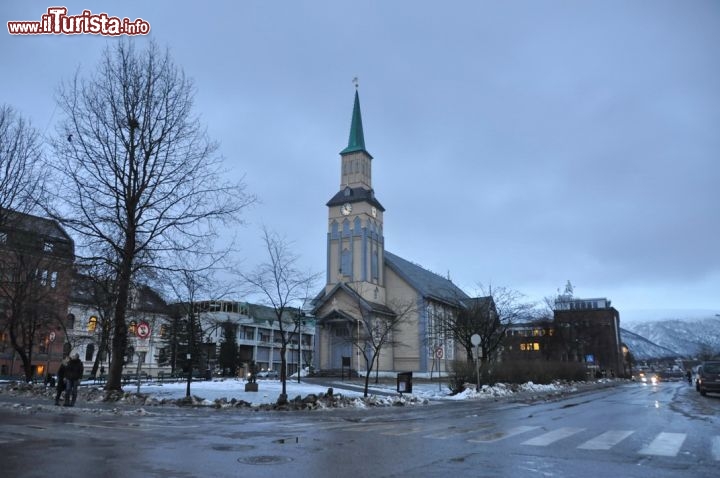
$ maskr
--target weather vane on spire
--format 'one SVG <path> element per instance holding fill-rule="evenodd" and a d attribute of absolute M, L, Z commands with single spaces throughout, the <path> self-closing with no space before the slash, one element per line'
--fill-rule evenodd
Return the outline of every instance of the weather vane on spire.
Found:
<path fill-rule="evenodd" d="M 352 82 L 357 90 L 358 87 L 359 85 L 359 80 L 357 76 L 355 76 L 352 80 Z"/>

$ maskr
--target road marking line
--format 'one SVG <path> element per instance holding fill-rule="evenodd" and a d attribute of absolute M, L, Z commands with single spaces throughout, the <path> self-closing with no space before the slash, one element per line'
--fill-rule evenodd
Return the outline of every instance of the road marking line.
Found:
<path fill-rule="evenodd" d="M 652 455 L 673 457 L 677 455 L 683 443 L 686 438 L 686 434 L 682 433 L 674 433 L 662 432 L 647 446 L 640 450 L 639 453 L 645 455 Z"/>
<path fill-rule="evenodd" d="M 466 440 L 469 442 L 483 443 L 488 442 L 493 442 L 497 441 L 527 432 L 541 427 L 537 426 L 518 426 L 505 431 L 498 432 L 481 435 L 479 437 Z"/>
<path fill-rule="evenodd" d="M 414 434 L 425 429 L 422 427 L 417 426 L 413 427 L 400 428 L 402 429 L 395 431 L 392 430 L 379 432 L 383 435 L 396 436 L 400 436 Z"/>
<path fill-rule="evenodd" d="M 539 446 L 546 446 L 560 440 L 569 437 L 586 429 L 582 428 L 576 428 L 564 427 L 544 434 L 521 443 L 524 445 Z"/>
<path fill-rule="evenodd" d="M 397 427 L 397 424 L 366 424 L 368 425 L 351 426 L 346 428 L 342 428 L 341 430 L 355 432 L 365 432 L 382 431 L 386 430 L 389 431 Z"/>
<path fill-rule="evenodd" d="M 714 460 L 716 461 L 720 461 L 720 436 L 715 436 L 712 440 L 712 445 L 711 452 Z"/>
<path fill-rule="evenodd" d="M 607 450 L 614 446 L 629 436 L 634 433 L 634 431 L 620 430 L 610 430 L 578 446 L 579 449 L 594 450 Z"/>
<path fill-rule="evenodd" d="M 490 429 L 494 427 L 495 423 L 481 423 L 470 428 L 465 427 L 461 428 L 455 426 L 431 429 L 426 430 L 427 434 L 423 436 L 423 438 L 438 439 L 445 439 L 471 433 L 480 431 L 483 429 Z"/>

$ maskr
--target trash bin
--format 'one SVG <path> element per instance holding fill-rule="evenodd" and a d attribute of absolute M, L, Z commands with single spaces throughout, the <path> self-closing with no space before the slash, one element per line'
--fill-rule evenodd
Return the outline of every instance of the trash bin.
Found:
<path fill-rule="evenodd" d="M 401 394 L 404 393 L 412 393 L 412 372 L 402 372 L 397 374 L 397 392 Z"/>

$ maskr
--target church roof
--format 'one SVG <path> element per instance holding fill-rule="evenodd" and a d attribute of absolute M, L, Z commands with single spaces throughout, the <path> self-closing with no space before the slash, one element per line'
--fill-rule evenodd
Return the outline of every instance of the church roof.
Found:
<path fill-rule="evenodd" d="M 343 290 L 355 300 L 361 306 L 365 309 L 379 315 L 394 316 L 395 312 L 386 305 L 370 301 L 365 299 L 352 288 L 345 283 L 341 282 L 333 287 L 326 295 L 323 289 L 313 300 L 313 313 L 315 313 L 329 300 L 333 297 L 338 290 Z"/>
<path fill-rule="evenodd" d="M 450 280 L 423 268 L 392 253 L 384 251 L 385 264 L 417 290 L 425 297 L 444 302 L 457 306 L 470 297 L 467 295 Z"/>
<path fill-rule="evenodd" d="M 384 213 L 385 209 L 375 197 L 373 189 L 370 190 L 360 187 L 351 188 L 347 186 L 335 194 L 326 205 L 329 207 L 341 205 L 345 203 L 352 203 L 364 201 L 376 207 Z"/>
<path fill-rule="evenodd" d="M 346 154 L 356 152 L 363 152 L 372 158 L 365 148 L 364 136 L 362 122 L 358 91 L 356 89 L 350 131 L 348 145 L 345 149 L 340 152 L 340 154 Z"/>

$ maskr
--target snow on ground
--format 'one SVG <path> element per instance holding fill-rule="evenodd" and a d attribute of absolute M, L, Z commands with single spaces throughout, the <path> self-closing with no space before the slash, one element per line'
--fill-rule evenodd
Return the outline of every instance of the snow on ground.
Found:
<path fill-rule="evenodd" d="M 469 400 L 486 399 L 511 396 L 521 392 L 533 392 L 552 393 L 572 390 L 573 386 L 556 383 L 545 385 L 529 383 L 518 385 L 497 384 L 493 386 L 484 385 L 478 393 L 471 387 L 459 394 L 451 395 L 447 385 L 435 383 L 413 383 L 413 394 L 403 394 L 408 398 L 413 397 L 420 400 Z M 258 380 L 258 392 L 245 392 L 245 381 L 234 379 L 192 382 L 190 394 L 211 401 L 222 398 L 241 400 L 256 405 L 275 403 L 282 389 L 280 380 Z M 179 399 L 186 396 L 186 382 L 175 382 L 173 383 L 142 383 L 139 393 L 151 395 L 159 399 Z M 292 399 L 297 396 L 305 397 L 310 394 L 326 393 L 329 386 L 288 380 L 286 386 L 288 398 Z M 362 397 L 362 389 L 356 389 L 358 383 L 354 383 L 355 387 L 351 389 L 343 382 L 338 380 L 331 383 L 334 393 L 350 398 Z M 387 394 L 398 395 L 394 384 L 370 384 L 369 395 L 376 395 L 377 401 Z M 137 392 L 136 386 L 124 386 L 125 391 Z"/>
<path fill-rule="evenodd" d="M 363 398 L 363 382 L 358 380 L 350 382 L 333 379 L 317 383 L 310 381 L 297 382 L 297 378 L 286 381 L 287 398 L 291 401 L 300 396 L 301 403 L 312 395 L 322 399 L 313 400 L 312 408 L 363 408 L 379 406 L 412 405 L 422 405 L 430 402 L 466 400 L 494 400 L 517 397 L 532 400 L 574 392 L 582 389 L 611 386 L 618 381 L 605 379 L 591 382 L 555 382 L 546 386 L 532 383 L 484 385 L 476 392 L 474 384 L 466 384 L 466 389 L 462 393 L 451 395 L 446 380 L 436 381 L 419 380 L 413 382 L 411 394 L 398 394 L 393 380 L 385 380 L 380 384 L 370 383 L 369 397 Z M 246 380 L 232 378 L 224 379 L 217 378 L 210 381 L 191 382 L 192 405 L 222 408 L 242 403 L 255 407 L 271 407 L 277 402 L 283 387 L 279 380 L 257 380 L 258 392 L 245 392 Z M 186 382 L 144 382 L 139 385 L 131 382 L 123 386 L 124 394 L 119 395 L 117 405 L 125 404 L 131 407 L 139 407 L 177 403 L 186 397 Z M 21 406 L 13 400 L 35 395 L 35 400 L 52 400 L 55 390 L 46 388 L 40 384 L 0 383 L 0 396 L 6 396 L 0 402 L 0 406 Z M 78 406 L 91 411 L 105 401 L 102 385 L 84 382 L 78 397 Z M 57 411 L 63 407 L 45 406 L 41 404 L 36 406 Z M 327 393 L 330 386 L 333 390 L 333 395 L 329 397 Z"/>

